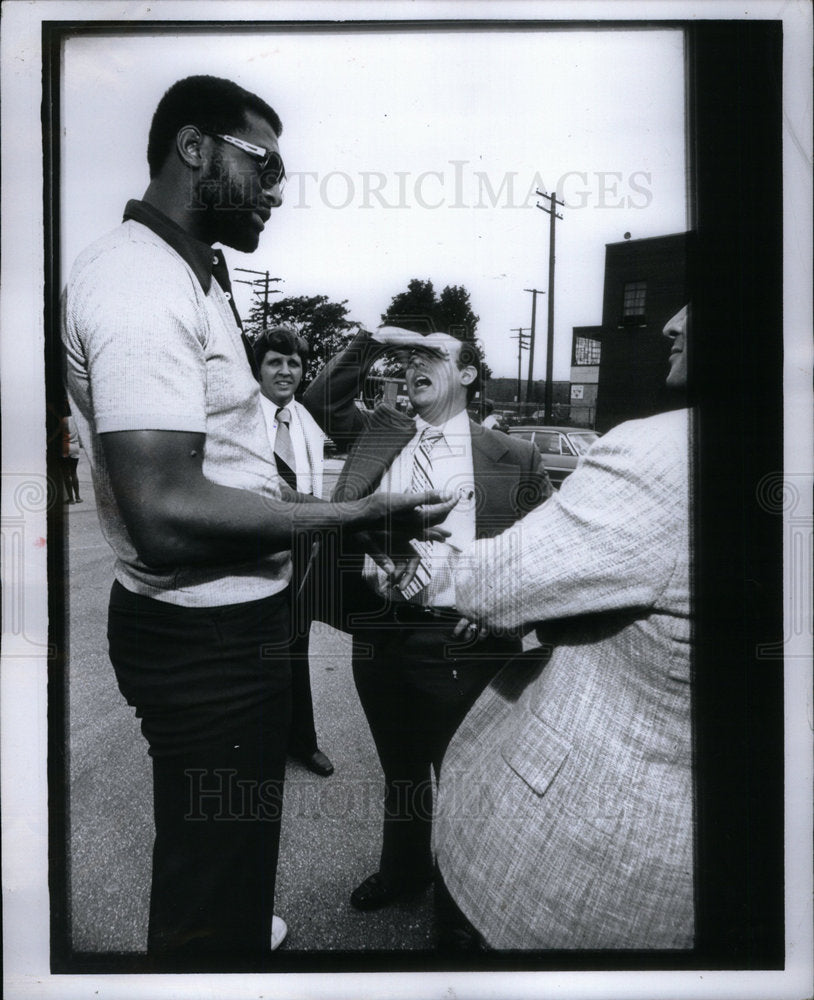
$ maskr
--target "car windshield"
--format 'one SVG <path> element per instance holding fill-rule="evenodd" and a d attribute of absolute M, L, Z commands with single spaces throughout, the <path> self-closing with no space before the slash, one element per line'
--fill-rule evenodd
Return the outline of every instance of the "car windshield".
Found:
<path fill-rule="evenodd" d="M 572 432 L 568 432 L 568 438 L 578 455 L 582 455 L 586 453 L 594 442 L 598 439 L 599 435 L 593 431 Z"/>
<path fill-rule="evenodd" d="M 562 453 L 561 444 L 561 436 L 558 432 L 536 431 L 534 435 L 534 442 L 542 453 L 558 455 Z"/>

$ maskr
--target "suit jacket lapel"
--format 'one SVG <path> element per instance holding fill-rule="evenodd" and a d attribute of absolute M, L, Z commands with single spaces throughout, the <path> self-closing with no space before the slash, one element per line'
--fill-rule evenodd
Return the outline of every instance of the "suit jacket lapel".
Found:
<path fill-rule="evenodd" d="M 517 504 L 513 493 L 517 484 L 518 467 L 502 460 L 509 450 L 501 439 L 502 435 L 491 431 L 470 420 L 474 480 L 482 500 L 476 506 L 476 534 L 478 538 L 490 536 L 500 532 L 516 520 Z"/>
<path fill-rule="evenodd" d="M 313 495 L 321 497 L 323 485 L 324 436 L 321 430 L 303 405 L 295 400 L 289 405 L 296 415 L 303 437 L 308 458 L 311 478 Z"/>
<path fill-rule="evenodd" d="M 379 484 L 384 474 L 395 458 L 415 434 L 415 425 L 413 420 L 395 411 L 389 412 L 389 408 L 380 407 L 373 413 L 369 426 L 360 433 L 345 463 L 333 494 L 335 501 L 369 495 Z"/>
<path fill-rule="evenodd" d="M 367 495 L 376 488 L 395 458 L 416 433 L 414 421 L 390 407 L 383 406 L 373 412 L 369 426 L 358 437 L 345 463 L 333 494 L 335 500 L 350 499 Z M 496 534 L 510 525 L 517 517 L 516 489 L 518 471 L 516 466 L 503 460 L 510 449 L 501 441 L 502 435 L 470 421 L 474 478 L 483 501 L 477 505 L 476 520 L 476 535 L 480 537 Z"/>

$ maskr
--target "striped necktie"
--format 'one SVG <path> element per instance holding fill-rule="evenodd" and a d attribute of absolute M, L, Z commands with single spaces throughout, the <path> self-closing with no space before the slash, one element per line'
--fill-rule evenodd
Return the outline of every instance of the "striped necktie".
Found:
<path fill-rule="evenodd" d="M 290 422 L 291 414 L 287 407 L 281 407 L 276 414 L 277 427 L 274 446 L 274 453 L 278 472 L 283 479 L 295 491 L 297 487 L 296 464 L 290 432 Z"/>
<path fill-rule="evenodd" d="M 417 449 L 415 448 L 410 491 L 416 493 L 433 489 L 432 473 L 433 469 L 431 456 L 434 448 L 443 437 L 443 433 L 436 428 L 428 427 L 423 430 Z M 411 599 L 421 592 L 428 584 L 432 578 L 431 559 L 433 548 L 433 542 L 418 540 L 411 540 L 411 544 L 420 557 L 419 563 L 414 576 L 408 585 L 400 589 L 406 599 Z"/>

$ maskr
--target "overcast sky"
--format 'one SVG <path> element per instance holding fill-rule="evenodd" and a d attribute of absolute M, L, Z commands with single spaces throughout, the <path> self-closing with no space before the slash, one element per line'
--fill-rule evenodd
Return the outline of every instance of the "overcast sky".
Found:
<path fill-rule="evenodd" d="M 290 178 L 282 208 L 274 212 L 256 252 L 249 257 L 227 249 L 229 267 L 250 267 L 283 278 L 283 294 L 323 294 L 348 301 L 351 317 L 374 327 L 391 300 L 414 277 L 432 280 L 438 292 L 448 283 L 467 286 L 488 360 L 496 375 L 516 376 L 518 351 L 510 329 L 531 324 L 531 286 L 548 291 L 548 215 L 537 209 L 536 186 L 565 200 L 556 234 L 555 379 L 569 379 L 571 327 L 601 323 L 604 244 L 686 230 L 683 39 L 680 30 L 541 31 L 278 31 L 263 29 L 215 33 L 113 35 L 72 39 L 66 45 L 63 82 L 63 275 L 81 248 L 119 223 L 125 200 L 142 195 L 147 185 L 146 144 L 151 116 L 164 90 L 176 80 L 201 71 L 231 78 L 269 101 L 284 121 L 281 148 Z M 535 378 L 544 377 L 547 298 L 538 298 Z M 248 310 L 249 288 L 237 285 L 240 310 Z"/>

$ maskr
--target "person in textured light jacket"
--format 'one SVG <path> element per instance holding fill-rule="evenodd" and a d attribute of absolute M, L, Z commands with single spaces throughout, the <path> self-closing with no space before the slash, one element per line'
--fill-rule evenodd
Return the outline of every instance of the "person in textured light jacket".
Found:
<path fill-rule="evenodd" d="M 460 613 L 493 627 L 507 628 L 539 623 L 544 646 L 517 657 L 494 679 L 463 722 L 449 746 L 442 770 L 434 836 L 438 862 L 449 896 L 488 947 L 522 949 L 688 949 L 694 943 L 693 816 L 693 759 L 691 733 L 691 651 L 689 410 L 683 409 L 621 424 L 599 439 L 553 498 L 497 537 L 478 540 L 463 553 L 455 573 L 456 605 Z M 667 385 L 679 388 L 686 382 L 686 308 L 664 327 L 673 344 Z"/>

